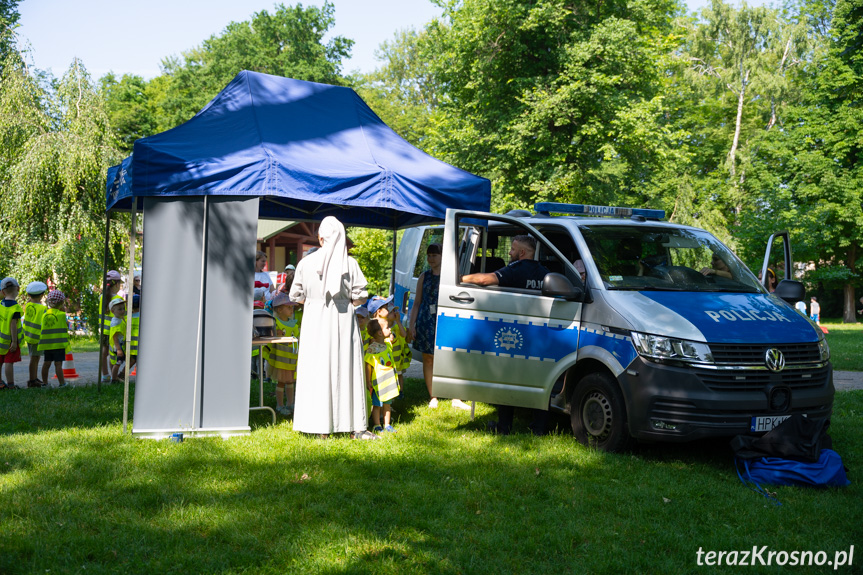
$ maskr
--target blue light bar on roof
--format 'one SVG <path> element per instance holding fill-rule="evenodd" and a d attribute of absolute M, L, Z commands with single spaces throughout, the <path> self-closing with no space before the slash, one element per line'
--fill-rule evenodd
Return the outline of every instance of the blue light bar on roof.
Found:
<path fill-rule="evenodd" d="M 663 210 L 589 205 L 577 204 L 569 204 L 550 202 L 535 203 L 534 209 L 537 213 L 544 214 L 548 214 L 553 213 L 592 216 L 609 216 L 622 217 L 641 216 L 647 219 L 660 220 L 665 219 L 665 211 Z"/>

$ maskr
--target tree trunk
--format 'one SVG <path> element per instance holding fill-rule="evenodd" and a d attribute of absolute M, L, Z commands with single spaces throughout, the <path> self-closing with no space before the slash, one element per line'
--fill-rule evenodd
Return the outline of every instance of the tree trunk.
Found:
<path fill-rule="evenodd" d="M 848 283 L 844 286 L 843 293 L 843 323 L 857 323 L 856 315 L 857 303 L 855 296 L 854 284 Z M 857 245 L 852 243 L 848 252 L 848 266 L 851 272 L 855 273 L 855 268 Z"/>
<path fill-rule="evenodd" d="M 730 174 L 734 176 L 736 172 L 736 151 L 739 144 L 739 141 L 741 129 L 744 100 L 746 95 L 746 89 L 748 82 L 749 71 L 748 69 L 742 82 L 738 96 L 738 106 L 734 136 L 731 149 L 729 155 Z"/>

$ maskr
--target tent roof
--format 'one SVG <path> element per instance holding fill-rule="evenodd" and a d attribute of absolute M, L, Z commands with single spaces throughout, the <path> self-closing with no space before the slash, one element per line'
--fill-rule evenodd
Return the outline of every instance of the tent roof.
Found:
<path fill-rule="evenodd" d="M 352 89 L 243 71 L 196 116 L 174 129 L 136 141 L 132 155 L 108 171 L 106 209 L 130 209 L 132 197 L 225 195 L 261 197 L 259 217 L 272 219 L 319 220 L 328 215 L 336 215 L 345 225 L 397 228 L 442 220 L 448 207 L 488 211 L 490 204 L 490 182 L 431 157 L 408 143 L 387 126 Z"/>

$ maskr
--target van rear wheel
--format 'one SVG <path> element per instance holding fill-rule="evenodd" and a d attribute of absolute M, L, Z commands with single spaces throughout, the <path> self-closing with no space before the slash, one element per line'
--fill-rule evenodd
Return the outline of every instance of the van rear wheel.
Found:
<path fill-rule="evenodd" d="M 603 373 L 592 373 L 582 378 L 575 390 L 571 405 L 571 423 L 575 437 L 582 444 L 605 451 L 614 452 L 621 451 L 631 446 L 632 440 L 627 428 L 625 406 L 621 392 L 610 375 Z"/>

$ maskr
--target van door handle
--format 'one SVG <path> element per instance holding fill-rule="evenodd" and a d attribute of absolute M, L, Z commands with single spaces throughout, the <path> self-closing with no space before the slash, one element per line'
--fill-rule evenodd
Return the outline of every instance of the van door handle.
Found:
<path fill-rule="evenodd" d="M 459 296 L 452 295 L 448 297 L 452 301 L 459 303 L 471 303 L 475 301 L 475 298 L 468 296 L 469 295 Z"/>

